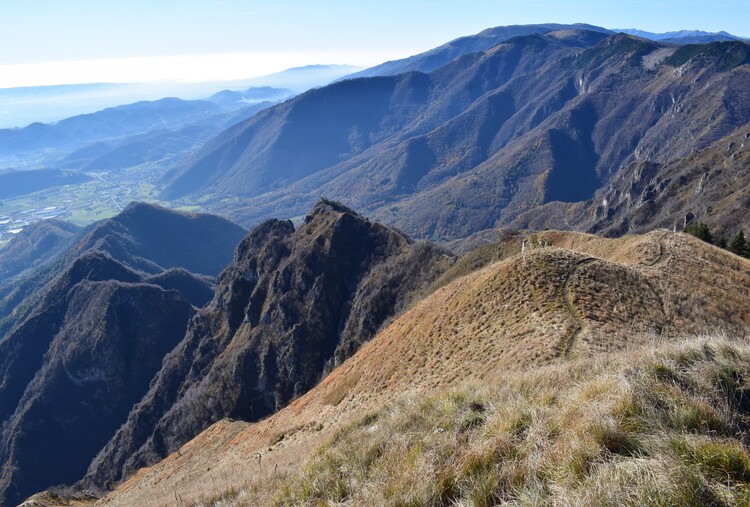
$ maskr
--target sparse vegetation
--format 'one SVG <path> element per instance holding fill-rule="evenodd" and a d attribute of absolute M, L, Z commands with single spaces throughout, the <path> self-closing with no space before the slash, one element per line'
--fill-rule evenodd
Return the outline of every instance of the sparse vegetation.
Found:
<path fill-rule="evenodd" d="M 713 243 L 713 237 L 707 224 L 700 222 L 693 222 L 686 226 L 684 230 L 685 233 L 692 235 L 708 243 Z"/>
<path fill-rule="evenodd" d="M 750 406 L 746 400 L 750 370 L 750 343 L 713 337 L 696 339 L 675 345 L 661 345 L 637 354 L 612 354 L 589 360 L 550 366 L 515 376 L 509 375 L 493 385 L 467 385 L 427 396 L 408 396 L 341 429 L 296 475 L 270 480 L 267 485 L 275 493 L 274 506 L 314 505 L 470 506 L 511 505 L 746 505 L 750 498 L 750 456 L 745 442 L 750 423 Z M 248 506 L 259 500 L 256 487 L 246 487 L 242 491 L 196 505 Z M 267 504 L 272 496 L 267 489 L 262 497 Z"/>
<path fill-rule="evenodd" d="M 729 242 L 722 236 L 715 240 L 708 225 L 702 222 L 693 222 L 684 229 L 685 233 L 692 235 L 708 243 L 713 244 L 718 247 L 729 251 L 743 257 L 750 258 L 750 245 L 747 241 L 745 236 L 744 229 L 740 229 L 734 237 Z"/>
<path fill-rule="evenodd" d="M 491 263 L 504 249 L 489 250 L 455 269 L 470 272 L 439 289 L 398 318 L 312 390 L 276 414 L 257 423 L 222 422 L 186 445 L 177 463 L 166 459 L 111 494 L 111 505 L 160 505 L 171 502 L 164 494 L 176 488 L 186 500 L 206 506 L 233 486 L 249 491 L 243 499 L 223 498 L 221 505 L 328 505 L 340 498 L 343 505 L 398 505 L 411 500 L 417 505 L 468 505 L 481 478 L 488 504 L 536 502 L 563 505 L 620 503 L 620 496 L 633 493 L 629 503 L 679 503 L 698 465 L 675 464 L 679 437 L 699 447 L 705 437 L 718 445 L 736 444 L 744 431 L 745 356 L 717 366 L 712 358 L 725 353 L 716 340 L 683 347 L 681 335 L 709 330 L 746 337 L 750 315 L 747 305 L 748 263 L 687 235 L 661 231 L 613 240 L 588 234 L 548 231 L 527 238 L 525 254 Z M 489 472 L 462 471 L 470 456 L 487 455 Z M 267 475 L 277 467 L 289 477 L 268 482 Z M 209 489 L 206 481 L 225 474 L 230 478 Z M 503 446 L 500 458 L 491 454 L 493 442 Z M 730 345 L 745 354 L 750 348 L 738 341 Z M 259 464 L 248 457 L 263 454 L 263 476 Z M 508 247 L 518 250 L 518 240 L 510 237 Z M 447 487 L 455 488 L 447 497 L 437 494 Z M 630 491 L 638 485 L 641 497 Z"/>
<path fill-rule="evenodd" d="M 750 248 L 746 240 L 744 230 L 741 229 L 733 238 L 726 249 L 738 255 L 745 257 L 750 257 Z"/>

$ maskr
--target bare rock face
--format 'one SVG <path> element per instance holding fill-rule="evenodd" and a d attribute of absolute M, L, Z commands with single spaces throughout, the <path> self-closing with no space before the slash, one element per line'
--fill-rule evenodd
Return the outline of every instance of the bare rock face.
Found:
<path fill-rule="evenodd" d="M 214 301 L 192 320 L 184 340 L 166 359 L 149 392 L 130 414 L 127 422 L 92 463 L 82 485 L 91 488 L 106 488 L 139 468 L 166 456 L 213 422 L 225 417 L 255 421 L 279 409 L 317 384 L 333 366 L 351 355 L 362 343 L 372 337 L 388 319 L 400 311 L 454 262 L 451 254 L 429 243 L 414 243 L 403 234 L 362 217 L 337 203 L 322 201 L 296 230 L 290 221 L 270 220 L 260 225 L 240 243 L 230 266 L 221 274 Z"/>
<path fill-rule="evenodd" d="M 531 210 L 514 222 L 514 227 L 539 229 L 550 228 L 571 228 L 613 236 L 645 232 L 658 228 L 682 230 L 693 221 L 707 222 L 716 237 L 731 237 L 741 228 L 750 229 L 750 216 L 747 212 L 750 196 L 745 190 L 750 184 L 747 148 L 742 145 L 750 127 L 750 123 L 712 144 L 685 157 L 663 163 L 643 161 L 630 164 L 622 169 L 614 179 L 593 198 L 582 203 L 569 204 L 555 203 Z"/>

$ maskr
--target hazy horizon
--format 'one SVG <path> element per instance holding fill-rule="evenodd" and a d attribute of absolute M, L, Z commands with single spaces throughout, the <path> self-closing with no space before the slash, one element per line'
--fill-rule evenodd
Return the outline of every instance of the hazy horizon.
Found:
<path fill-rule="evenodd" d="M 0 88 L 0 128 L 21 128 L 35 122 L 52 123 L 73 116 L 95 112 L 107 108 L 142 101 L 151 101 L 173 96 L 185 100 L 207 99 L 212 95 L 223 90 L 244 90 L 250 87 L 265 86 L 289 89 L 296 93 L 321 85 L 363 68 L 343 65 L 294 67 L 277 73 L 242 79 L 206 81 L 202 82 L 158 81 L 143 83 L 127 83 L 107 82 L 34 86 L 10 88 Z"/>
<path fill-rule="evenodd" d="M 5 23 L 0 39 L 0 88 L 109 82 L 140 83 L 159 81 L 224 81 L 255 77 L 309 64 L 344 64 L 368 66 L 422 52 L 457 37 L 472 34 L 494 26 L 543 23 L 586 23 L 609 28 L 633 28 L 653 32 L 694 29 L 710 32 L 726 31 L 738 36 L 748 36 L 745 20 L 750 19 L 750 4 L 736 0 L 699 1 L 637 0 L 628 2 L 576 0 L 562 4 L 548 0 L 521 2 L 477 0 L 438 5 L 426 0 L 383 0 L 376 6 L 333 0 L 311 3 L 300 0 L 263 1 L 207 0 L 140 2 L 124 5 L 110 0 L 72 0 L 63 4 L 50 0 L 30 0 L 0 7 Z"/>
<path fill-rule="evenodd" d="M 175 96 L 185 99 L 202 98 L 240 82 L 302 66 L 321 64 L 351 65 L 364 68 L 417 54 L 459 37 L 474 34 L 491 27 L 516 24 L 561 23 L 586 23 L 608 28 L 630 28 L 659 33 L 677 30 L 725 31 L 738 36 L 747 36 L 744 20 L 750 18 L 750 4 L 734 0 L 703 1 L 639 0 L 628 2 L 576 0 L 562 4 L 548 0 L 521 2 L 478 0 L 439 5 L 425 0 L 398 1 L 384 0 L 376 6 L 333 0 L 311 3 L 300 0 L 263 1 L 207 0 L 136 2 L 126 6 L 111 0 L 72 0 L 63 4 L 49 0 L 33 0 L 0 7 L 6 25 L 0 35 L 0 128 L 20 127 L 35 121 L 49 122 L 119 104 Z M 16 89 L 70 85 L 98 85 L 103 83 L 117 85 L 86 90 L 86 95 L 65 92 L 62 97 L 22 99 L 13 96 Z"/>

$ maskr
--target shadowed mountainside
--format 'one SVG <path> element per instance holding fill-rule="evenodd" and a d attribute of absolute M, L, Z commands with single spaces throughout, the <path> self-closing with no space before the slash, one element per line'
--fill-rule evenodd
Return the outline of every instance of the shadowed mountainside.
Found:
<path fill-rule="evenodd" d="M 246 232 L 242 228 L 218 216 L 206 214 L 183 213 L 147 203 L 131 203 L 122 213 L 98 225 L 71 250 L 68 256 L 75 256 L 86 250 L 97 249 L 105 251 L 119 261 L 130 267 L 149 273 L 157 273 L 169 268 L 180 267 L 194 273 L 215 276 L 229 263 L 234 247 Z"/>
<path fill-rule="evenodd" d="M 54 260 L 61 253 L 70 246 L 82 230 L 77 226 L 57 219 L 49 219 L 40 221 L 25 227 L 23 231 L 15 236 L 7 246 L 0 250 L 0 287 L 6 285 L 15 277 L 21 275 L 24 271 L 39 267 Z"/>
<path fill-rule="evenodd" d="M 171 268 L 184 268 L 192 273 L 216 276 L 228 263 L 235 245 L 244 236 L 244 229 L 224 219 L 213 215 L 182 213 L 143 203 L 132 203 L 120 215 L 93 225 L 84 237 L 56 262 L 41 268 L 20 279 L 0 301 L 0 333 L 7 333 L 14 323 L 20 322 L 26 317 L 34 302 L 38 301 L 41 289 L 85 251 L 101 250 L 127 267 L 153 275 Z"/>
<path fill-rule="evenodd" d="M 255 223 L 270 216 L 301 216 L 321 194 L 330 196 L 417 236 L 450 241 L 481 230 L 509 224 L 525 212 L 552 202 L 581 202 L 591 198 L 635 163 L 671 164 L 690 160 L 691 155 L 736 132 L 750 121 L 750 112 L 743 97 L 748 88 L 750 49 L 740 41 L 676 47 L 621 34 L 605 38 L 600 32 L 567 31 L 513 38 L 486 51 L 465 55 L 427 74 L 416 72 L 399 75 L 348 80 L 309 92 L 259 114 L 210 141 L 172 175 L 164 196 L 203 195 L 211 207 L 233 215 L 244 223 Z M 726 170 L 717 182 L 726 187 L 734 177 L 734 172 Z"/>
<path fill-rule="evenodd" d="M 676 227 L 680 230 L 693 219 L 708 223 L 717 236 L 731 237 L 741 228 L 750 231 L 750 173 L 747 169 L 750 152 L 750 123 L 711 145 L 684 158 L 665 163 L 633 162 L 622 169 L 612 182 L 587 201 L 573 204 L 553 203 L 522 214 L 512 225 L 518 228 L 540 230 L 547 228 L 564 228 L 574 224 L 576 229 L 600 232 L 609 235 L 619 235 L 631 232 L 646 232 L 655 226 L 669 228 Z"/>
<path fill-rule="evenodd" d="M 184 337 L 188 322 L 198 308 L 212 299 L 215 279 L 190 272 L 215 274 L 229 261 L 234 246 L 246 231 L 219 217 L 180 213 L 146 204 L 133 204 L 118 216 L 96 225 L 58 260 L 32 272 L 17 290 L 26 292 L 4 323 L 5 331 L 0 343 L 0 420 L 4 421 L 0 441 L 0 504 L 15 504 L 38 490 L 80 479 L 94 456 L 122 424 L 135 403 L 147 392 L 150 382 L 161 367 L 163 358 Z"/>
<path fill-rule="evenodd" d="M 51 325 L 54 338 L 48 345 L 39 369 L 23 391 L 14 411 L 5 421 L 0 450 L 3 467 L 0 483 L 4 505 L 14 505 L 35 492 L 54 485 L 75 482 L 85 470 L 90 460 L 124 421 L 133 405 L 142 397 L 155 373 L 160 369 L 162 359 L 182 338 L 188 321 L 195 311 L 179 292 L 163 290 L 155 285 L 108 280 L 99 282 L 84 280 L 75 285 L 56 306 L 54 311 L 61 318 L 53 319 L 49 312 L 32 317 L 36 333 L 24 328 L 10 338 L 32 340 L 42 351 L 41 326 Z M 8 357 L 31 362 L 26 350 L 2 346 Z M 16 380 L 21 374 L 15 365 L 3 361 L 5 380 Z M 0 399 L 4 408 L 13 404 L 4 388 Z"/>

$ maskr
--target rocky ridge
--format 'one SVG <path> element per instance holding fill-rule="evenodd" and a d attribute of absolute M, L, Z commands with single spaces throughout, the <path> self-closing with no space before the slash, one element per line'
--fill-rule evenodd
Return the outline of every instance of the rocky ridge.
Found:
<path fill-rule="evenodd" d="M 215 421 L 227 417 L 251 421 L 267 416 L 305 393 L 368 340 L 391 318 L 408 307 L 455 260 L 447 251 L 427 243 L 414 243 L 400 232 L 367 220 L 335 202 L 321 201 L 297 229 L 288 221 L 270 220 L 257 227 L 237 247 L 233 262 L 222 272 L 214 300 L 191 321 L 185 338 L 166 358 L 148 393 L 129 415 L 128 420 L 91 464 L 82 485 L 91 488 L 110 487 L 139 468 L 158 461 Z"/>

